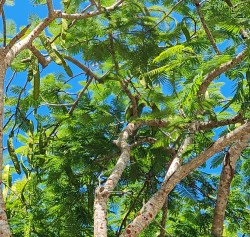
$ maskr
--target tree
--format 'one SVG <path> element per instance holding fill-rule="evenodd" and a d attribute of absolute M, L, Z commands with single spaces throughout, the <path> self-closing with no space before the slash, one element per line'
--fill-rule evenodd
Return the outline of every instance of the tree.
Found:
<path fill-rule="evenodd" d="M 239 232 L 247 234 L 249 222 L 249 194 L 243 182 L 249 182 L 248 147 L 250 135 L 249 110 L 249 91 L 248 18 L 250 13 L 245 2 L 220 1 L 215 4 L 208 1 L 140 1 L 84 1 L 62 1 L 62 10 L 55 10 L 52 1 L 33 1 L 47 6 L 48 16 L 44 19 L 31 17 L 31 24 L 22 28 L 18 34 L 7 39 L 3 0 L 0 7 L 4 28 L 2 43 L 0 80 L 1 84 L 0 98 L 2 115 L 5 104 L 5 129 L 8 134 L 8 151 L 14 165 L 7 161 L 3 169 L 3 192 L 0 197 L 0 216 L 1 236 L 11 236 L 8 219 L 14 236 L 90 236 L 94 231 L 94 236 L 147 236 L 151 235 L 166 236 L 207 236 L 211 233 L 216 236 L 235 235 Z M 24 71 L 27 78 L 21 86 L 14 84 L 11 79 L 7 85 L 4 99 L 4 77 L 9 66 L 13 72 Z M 220 178 L 204 173 L 212 156 L 211 167 L 222 165 Z M 216 79 L 222 75 L 226 83 L 234 83 L 234 90 L 231 97 L 222 92 L 224 84 Z M 21 180 L 11 181 L 13 169 L 22 176 Z M 60 65 L 59 73 L 54 73 L 52 65 Z M 83 88 L 73 84 L 75 78 Z M 239 194 L 243 199 L 237 201 Z M 5 200 L 7 207 L 7 216 L 5 210 Z M 22 145 L 15 149 L 20 141 Z M 226 207 L 231 211 L 226 213 Z"/>

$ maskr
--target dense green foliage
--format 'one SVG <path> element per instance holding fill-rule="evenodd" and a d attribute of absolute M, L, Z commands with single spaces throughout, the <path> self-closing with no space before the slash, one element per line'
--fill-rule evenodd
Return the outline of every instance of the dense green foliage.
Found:
<path fill-rule="evenodd" d="M 136 216 L 142 205 L 146 201 L 156 192 L 163 180 L 167 166 L 182 143 L 185 136 L 191 133 L 189 126 L 191 122 L 219 121 L 230 118 L 239 113 L 243 117 L 239 123 L 223 126 L 216 130 L 216 126 L 193 133 L 193 142 L 184 153 L 183 158 L 184 163 L 203 151 L 212 144 L 215 139 L 233 130 L 245 119 L 249 119 L 249 98 L 250 82 L 249 55 L 234 67 L 226 71 L 221 78 L 214 80 L 207 89 L 204 98 L 199 93 L 199 88 L 207 74 L 233 59 L 243 49 L 249 54 L 249 39 L 243 39 L 241 33 L 249 30 L 250 1 L 232 1 L 236 7 L 229 7 L 225 1 L 203 1 L 201 9 L 207 24 L 222 54 L 216 54 L 202 26 L 193 1 L 182 1 L 174 7 L 175 1 L 147 1 L 125 0 L 123 6 L 114 10 L 92 18 L 79 20 L 57 19 L 33 42 L 33 46 L 41 52 L 43 57 L 49 61 L 49 65 L 43 65 L 30 50 L 26 49 L 20 53 L 10 67 L 13 72 L 23 72 L 14 75 L 18 80 L 10 80 L 7 85 L 5 99 L 5 135 L 13 141 L 18 161 L 16 166 L 11 160 L 13 154 L 5 152 L 4 183 L 4 192 L 9 220 L 14 237 L 29 236 L 44 237 L 93 236 L 93 209 L 95 188 L 107 179 L 119 156 L 120 151 L 113 142 L 128 122 L 145 122 L 132 136 L 129 141 L 132 151 L 130 162 L 110 199 L 108 216 L 109 228 L 109 236 L 118 236 L 126 225 Z M 166 231 L 164 236 L 210 236 L 220 170 L 225 151 L 223 150 L 201 167 L 190 174 L 178 184 L 168 197 L 168 207 L 162 210 L 151 224 L 140 236 L 159 236 L 162 213 L 167 212 Z M 248 147 L 240 157 L 232 185 L 225 223 L 225 236 L 237 236 L 237 233 L 249 234 L 250 216 L 249 210 L 250 200 L 250 164 Z M 85 1 L 62 1 L 62 8 L 68 13 L 73 13 L 86 6 Z M 165 127 L 149 126 L 145 123 L 157 119 L 167 122 Z M 30 19 L 33 29 L 42 19 L 33 15 Z M 15 26 L 13 22 L 8 24 L 9 37 L 15 34 Z M 110 5 L 115 1 L 100 1 L 104 7 Z M 16 175 L 18 164 L 22 171 L 20 175 Z M 84 71 L 81 65 L 85 65 L 89 69 Z M 33 1 L 35 5 L 44 1 Z M 78 66 L 72 59 L 78 60 Z"/>

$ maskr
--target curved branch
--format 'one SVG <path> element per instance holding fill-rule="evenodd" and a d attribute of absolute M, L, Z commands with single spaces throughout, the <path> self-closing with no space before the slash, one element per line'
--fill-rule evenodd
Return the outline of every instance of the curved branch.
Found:
<path fill-rule="evenodd" d="M 207 130 L 215 128 L 222 126 L 239 123 L 244 123 L 244 119 L 241 113 L 238 114 L 232 118 L 219 121 L 209 121 L 205 122 L 195 121 L 188 126 L 189 130 L 189 131 L 193 131 L 193 132 L 201 130 Z"/>
<path fill-rule="evenodd" d="M 54 20 L 57 18 L 74 19 L 84 19 L 99 15 L 107 11 L 111 11 L 122 5 L 123 1 L 124 0 L 120 0 L 111 6 L 104 9 L 104 8 L 95 11 L 83 13 L 75 14 L 68 14 L 61 11 L 56 11 L 50 12 L 48 16 L 31 31 L 24 39 L 20 41 L 15 43 L 8 51 L 6 55 L 7 67 L 11 64 L 12 61 L 18 53 L 20 53 L 23 49 L 27 48 L 31 45 L 35 38 L 37 38 L 42 31 Z"/>
<path fill-rule="evenodd" d="M 55 11 L 57 18 L 72 19 L 83 19 L 88 18 L 99 15 L 103 13 L 108 11 L 112 11 L 116 9 L 116 8 L 121 6 L 124 0 L 119 0 L 121 1 L 117 1 L 116 3 L 111 6 L 105 8 L 101 8 L 95 11 L 85 13 L 81 13 L 69 14 L 59 11 Z"/>
<path fill-rule="evenodd" d="M 124 231 L 120 236 L 123 237 L 127 237 L 131 236 L 135 237 L 139 235 L 139 233 L 147 227 L 155 217 L 163 205 L 166 197 L 175 186 L 192 171 L 207 161 L 210 157 L 214 155 L 225 147 L 229 145 L 236 140 L 245 135 L 249 140 L 250 136 L 250 122 L 248 122 L 233 131 L 224 136 L 220 138 L 198 156 L 187 163 L 181 166 L 177 171 L 173 173 L 171 177 L 163 182 L 161 187 L 149 200 L 142 208 L 139 215 L 128 225 Z"/>
<path fill-rule="evenodd" d="M 204 79 L 198 90 L 198 95 L 204 95 L 208 87 L 215 78 L 219 76 L 223 73 L 234 67 L 235 65 L 239 63 L 247 57 L 247 51 L 245 50 L 241 52 L 236 56 L 236 57 L 228 62 L 221 65 L 220 66 L 209 73 L 205 75 Z"/>

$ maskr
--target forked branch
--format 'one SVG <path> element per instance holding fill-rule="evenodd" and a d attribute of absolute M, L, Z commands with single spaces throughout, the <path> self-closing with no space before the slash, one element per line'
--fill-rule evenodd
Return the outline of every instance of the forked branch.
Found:
<path fill-rule="evenodd" d="M 230 144 L 243 136 L 249 139 L 250 137 L 250 122 L 248 122 L 243 125 L 235 129 L 235 130 L 220 138 L 199 155 L 191 160 L 187 163 L 183 165 L 177 170 L 165 181 L 163 183 L 161 187 L 149 200 L 142 208 L 139 215 L 128 225 L 124 231 L 119 237 L 127 237 L 131 236 L 136 237 L 148 226 L 155 217 L 162 207 L 164 203 L 166 197 L 173 188 L 184 178 L 192 171 L 207 161 L 210 157 L 214 155 L 223 149 Z"/>

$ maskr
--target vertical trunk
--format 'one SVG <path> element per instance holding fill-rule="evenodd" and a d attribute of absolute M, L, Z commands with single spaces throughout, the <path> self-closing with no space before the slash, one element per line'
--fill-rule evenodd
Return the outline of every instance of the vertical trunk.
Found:
<path fill-rule="evenodd" d="M 6 68 L 4 63 L 4 56 L 3 56 L 0 51 L 0 61 L 1 59 L 0 68 L 0 182 L 1 186 L 0 191 L 0 237 L 10 237 L 12 236 L 10 230 L 6 213 L 6 209 L 3 197 L 2 190 L 2 181 L 3 161 L 3 120 L 4 100 L 4 79 L 6 71 Z"/>
<path fill-rule="evenodd" d="M 240 155 L 242 151 L 248 144 L 248 140 L 246 136 L 243 136 L 237 143 L 233 144 L 229 150 L 226 154 L 224 158 L 224 162 L 221 174 L 220 179 L 217 196 L 216 206 L 215 207 L 214 214 L 214 218 L 212 228 L 212 234 L 217 237 L 221 237 L 223 233 L 223 227 L 225 215 L 226 208 L 230 191 L 230 185 L 234 175 L 234 173 L 236 162 Z"/>
<path fill-rule="evenodd" d="M 162 208 L 162 217 L 160 225 L 160 233 L 158 237 L 165 237 L 166 233 L 165 229 L 167 217 L 168 211 L 168 196 L 167 196 L 164 204 Z"/>
<path fill-rule="evenodd" d="M 104 190 L 104 188 L 102 187 L 98 187 L 96 190 L 95 194 L 94 211 L 94 236 L 103 237 L 107 237 L 107 204 L 108 194 L 107 192 L 103 192 Z"/>
<path fill-rule="evenodd" d="M 107 204 L 108 198 L 116 186 L 121 176 L 129 161 L 130 157 L 130 148 L 126 141 L 127 141 L 128 137 L 140 126 L 132 123 L 129 123 L 119 136 L 118 140 L 113 142 L 121 149 L 121 154 L 111 174 L 108 178 L 104 185 L 105 186 L 100 186 L 96 188 L 95 194 L 94 209 L 94 237 L 107 237 Z"/>

